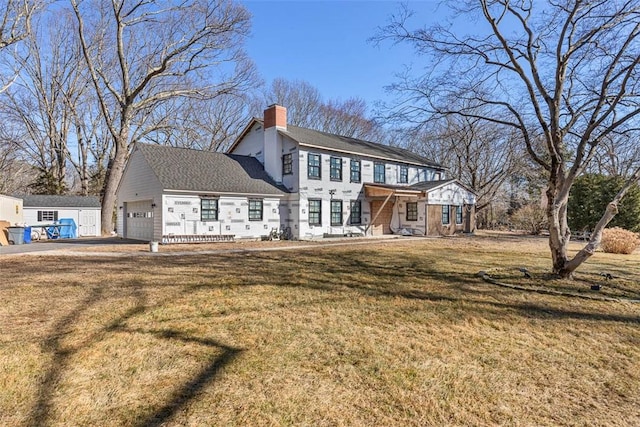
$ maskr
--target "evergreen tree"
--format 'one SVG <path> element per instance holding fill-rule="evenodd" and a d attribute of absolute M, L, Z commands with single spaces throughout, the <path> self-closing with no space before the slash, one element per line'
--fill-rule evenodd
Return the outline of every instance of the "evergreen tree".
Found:
<path fill-rule="evenodd" d="M 622 187 L 625 181 L 623 177 L 616 177 L 597 174 L 588 174 L 578 177 L 571 191 L 568 204 L 568 220 L 571 231 L 591 231 L 600 218 L 607 205 Z M 619 211 L 608 227 L 619 227 L 634 231 L 640 231 L 640 187 L 636 183 L 618 206 Z"/>

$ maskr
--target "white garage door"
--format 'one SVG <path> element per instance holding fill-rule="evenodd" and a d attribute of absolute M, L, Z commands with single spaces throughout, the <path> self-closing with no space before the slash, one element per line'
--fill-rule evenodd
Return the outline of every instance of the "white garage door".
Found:
<path fill-rule="evenodd" d="M 144 200 L 146 201 L 130 202 L 126 202 L 126 233 L 125 237 L 138 240 L 153 241 L 153 214 L 151 206 L 152 202 L 151 200 Z"/>

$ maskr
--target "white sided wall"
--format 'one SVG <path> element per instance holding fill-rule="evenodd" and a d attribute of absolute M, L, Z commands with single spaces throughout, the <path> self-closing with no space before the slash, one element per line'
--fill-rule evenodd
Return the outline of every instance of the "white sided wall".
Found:
<path fill-rule="evenodd" d="M 363 182 L 373 181 L 372 167 L 370 173 L 366 172 L 365 166 L 366 160 L 361 159 L 362 183 L 350 183 L 350 157 L 337 155 L 329 151 L 311 150 L 301 148 L 298 155 L 297 168 L 299 179 L 299 199 L 297 209 L 299 226 L 297 236 L 300 240 L 320 237 L 327 234 L 363 233 L 371 219 L 369 203 L 364 199 Z M 310 225 L 308 219 L 308 199 L 322 199 L 321 206 L 322 225 Z M 321 154 L 321 179 L 308 179 L 308 153 Z M 331 226 L 330 200 L 341 200 L 343 208 L 342 226 Z M 342 157 L 342 181 L 332 181 L 330 177 L 330 159 L 332 157 Z M 361 213 L 362 225 L 350 225 L 350 205 L 352 200 L 361 200 Z"/>
<path fill-rule="evenodd" d="M 25 222 L 23 211 L 23 203 L 22 199 L 16 198 L 10 196 L 0 195 L 0 221 L 7 221 L 11 223 L 11 225 L 22 224 Z"/>
<path fill-rule="evenodd" d="M 201 221 L 201 195 L 175 194 L 163 195 L 162 214 L 155 217 L 163 217 L 162 232 L 160 236 L 153 235 L 155 240 L 162 241 L 161 236 L 180 235 L 233 235 L 237 238 L 260 238 L 269 234 L 272 229 L 280 230 L 281 224 L 281 202 L 279 198 L 273 197 L 250 197 L 263 200 L 263 221 L 249 221 L 249 207 L 248 196 L 210 196 L 218 198 L 218 221 Z"/>
<path fill-rule="evenodd" d="M 453 182 L 428 192 L 428 203 L 431 205 L 462 205 L 467 204 L 471 205 L 476 203 L 476 196 L 472 193 L 464 188 Z"/>
<path fill-rule="evenodd" d="M 234 154 L 248 156 L 256 158 L 264 165 L 264 155 L 263 151 L 264 145 L 264 134 L 262 125 L 259 123 L 255 123 L 246 133 L 242 139 L 229 154 Z"/>

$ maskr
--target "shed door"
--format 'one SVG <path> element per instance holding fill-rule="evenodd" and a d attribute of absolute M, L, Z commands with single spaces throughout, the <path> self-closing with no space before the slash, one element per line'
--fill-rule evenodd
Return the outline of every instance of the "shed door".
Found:
<path fill-rule="evenodd" d="M 87 236 L 96 236 L 97 227 L 97 223 L 96 212 L 98 211 L 92 210 L 81 210 L 79 213 L 79 220 L 78 229 L 80 237 Z"/>
<path fill-rule="evenodd" d="M 153 214 L 151 205 L 153 201 L 149 200 L 133 202 L 126 202 L 126 224 L 125 237 L 138 240 L 151 241 L 153 240 Z"/>

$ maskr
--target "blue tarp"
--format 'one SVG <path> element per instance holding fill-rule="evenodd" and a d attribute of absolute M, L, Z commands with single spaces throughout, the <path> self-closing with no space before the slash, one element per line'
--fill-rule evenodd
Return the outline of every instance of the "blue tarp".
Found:
<path fill-rule="evenodd" d="M 74 220 L 71 218 L 63 218 L 58 221 L 60 225 L 67 225 L 60 228 L 60 238 L 77 238 L 77 227 Z"/>

